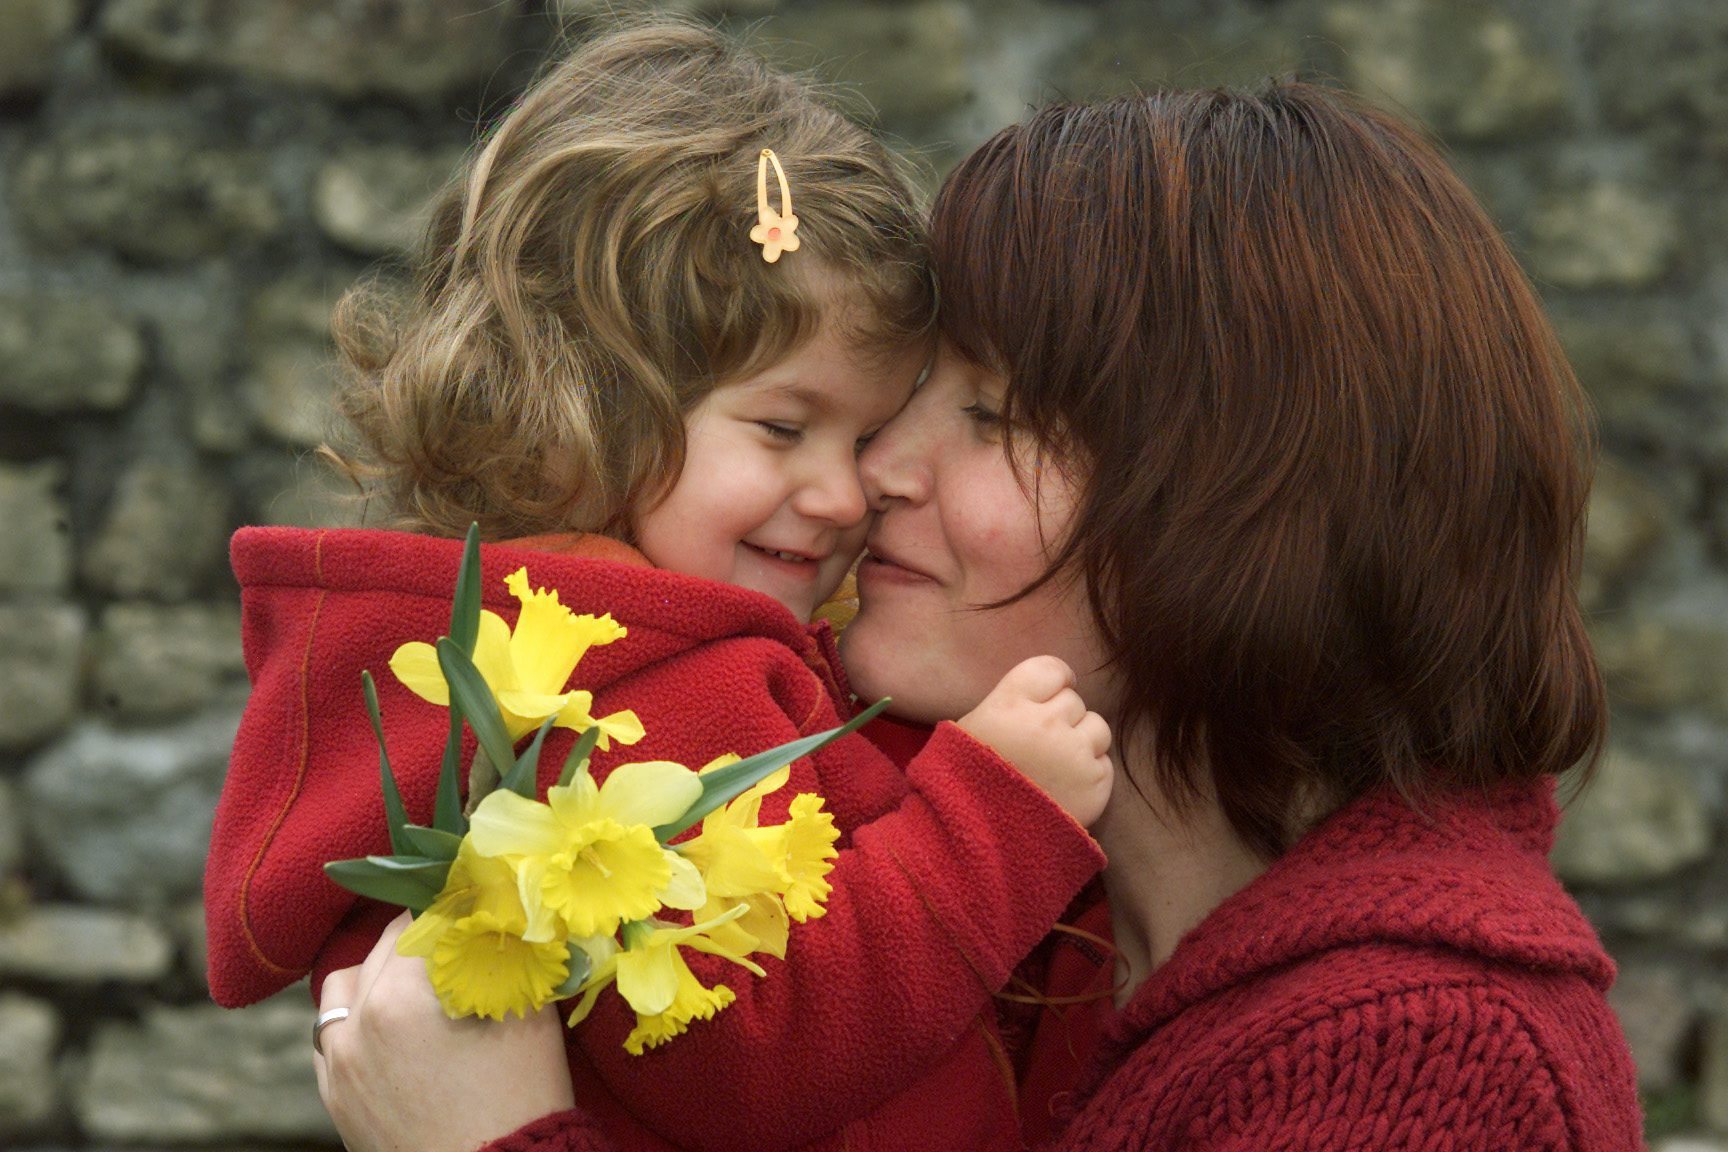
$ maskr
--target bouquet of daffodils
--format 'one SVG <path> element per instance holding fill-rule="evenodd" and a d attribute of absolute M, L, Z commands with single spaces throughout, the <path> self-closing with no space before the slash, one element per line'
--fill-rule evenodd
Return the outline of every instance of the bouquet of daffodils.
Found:
<path fill-rule="evenodd" d="M 790 762 L 859 727 L 878 712 L 886 700 L 841 727 L 745 758 L 726 754 L 697 770 L 665 760 L 618 765 L 598 786 L 588 770 L 591 752 L 640 741 L 645 729 L 632 711 L 593 717 L 591 693 L 568 688 L 575 666 L 588 649 L 625 638 L 627 630 L 608 616 L 574 615 L 552 590 L 532 589 L 525 568 L 505 580 L 522 605 L 515 628 L 480 606 L 478 527 L 469 531 L 447 637 L 402 645 L 390 661 L 393 674 L 417 695 L 450 711 L 450 724 L 430 827 L 409 822 L 389 761 L 374 682 L 361 675 L 377 744 L 392 854 L 327 863 L 330 878 L 359 894 L 408 907 L 416 920 L 398 941 L 399 953 L 425 957 L 433 986 L 450 1016 L 528 1014 L 558 999 L 580 997 L 569 1023 L 584 1019 L 603 990 L 613 984 L 638 1017 L 624 1047 L 636 1055 L 711 1017 L 735 997 L 726 985 L 703 986 L 685 963 L 680 948 L 712 953 L 762 976 L 750 953 L 785 956 L 790 922 L 822 916 L 838 833 L 818 794 L 797 794 L 784 824 L 762 826 L 758 818 L 762 799 L 787 783 Z M 537 799 L 538 764 L 543 741 L 553 726 L 578 732 L 555 785 Z M 476 735 L 465 810 L 457 788 L 464 724 Z M 661 920 L 665 908 L 688 913 L 689 924 Z M 672 843 L 700 823 L 700 834 Z"/>

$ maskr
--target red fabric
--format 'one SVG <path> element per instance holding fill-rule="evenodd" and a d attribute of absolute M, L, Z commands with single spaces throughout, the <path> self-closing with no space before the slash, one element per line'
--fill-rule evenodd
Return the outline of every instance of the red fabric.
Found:
<path fill-rule="evenodd" d="M 621 1147 L 654 1147 L 661 1136 L 688 1148 L 792 1148 L 825 1139 L 838 1148 L 1015 1145 L 1011 1073 L 992 1025 L 990 998 L 1104 861 L 1094 842 L 1037 788 L 953 725 L 941 725 L 904 770 L 856 734 L 793 766 L 791 785 L 764 802 L 764 819 L 781 819 L 794 792 L 822 792 L 843 834 L 826 916 L 794 928 L 787 963 L 766 958 L 763 981 L 710 956 L 689 957 L 702 979 L 731 986 L 738 1001 L 671 1044 L 633 1058 L 620 1045 L 634 1019 L 613 995 L 573 1034 L 572 1061 L 582 1099 Z M 221 1004 L 251 1003 L 315 969 L 318 975 L 360 960 L 394 910 L 360 901 L 322 876 L 325 860 L 387 850 L 375 746 L 364 712 L 358 672 L 374 670 L 392 759 L 411 816 L 427 820 L 448 716 L 396 684 L 386 664 L 397 645 L 445 632 L 461 543 L 398 533 L 257 528 L 236 534 L 231 557 L 243 590 L 243 638 L 253 687 L 216 817 L 206 878 L 210 990 Z M 827 626 L 806 627 L 758 593 L 644 567 L 628 549 L 602 560 L 537 539 L 536 550 L 490 545 L 483 550 L 485 606 L 513 621 L 516 605 L 502 578 L 524 564 L 534 585 L 556 587 L 574 612 L 609 612 L 630 630 L 627 639 L 589 652 L 575 674 L 599 714 L 631 707 L 648 729 L 642 743 L 595 757 L 597 776 L 619 762 L 668 758 L 696 766 L 723 752 L 749 753 L 839 724 L 851 706 Z M 557 772 L 570 736 L 549 736 L 542 785 Z"/>
<path fill-rule="evenodd" d="M 1614 967 L 1545 862 L 1557 816 L 1549 783 L 1504 788 L 1487 797 L 1431 802 L 1421 815 L 1392 794 L 1369 797 L 1345 809 L 1204 920 L 1107 1026 L 1088 1085 L 1072 1099 L 1073 1120 L 1057 1144 L 1063 1150 L 1184 1150 L 1188 1152 L 1404 1152 L 1620 1152 L 1643 1147 L 1634 1071 L 1625 1040 L 1605 1000 Z"/>

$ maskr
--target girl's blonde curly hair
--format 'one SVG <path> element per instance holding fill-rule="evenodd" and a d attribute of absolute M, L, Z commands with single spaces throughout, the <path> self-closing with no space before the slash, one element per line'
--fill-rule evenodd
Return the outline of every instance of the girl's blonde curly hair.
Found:
<path fill-rule="evenodd" d="M 777 72 L 737 43 L 692 24 L 657 19 L 590 41 L 551 67 L 491 133 L 435 205 L 411 295 L 366 282 L 338 304 L 332 327 L 349 380 L 337 403 L 353 437 L 329 453 L 386 508 L 393 527 L 457 536 L 476 520 L 488 540 L 566 530 L 628 535 L 630 515 L 662 495 L 683 466 L 684 415 L 717 385 L 767 367 L 816 333 L 824 314 L 851 318 L 846 335 L 863 349 L 903 347 L 931 332 L 936 301 L 918 195 L 904 163 L 799 80 Z M 801 250 L 770 266 L 748 235 L 755 220 L 757 161 L 763 147 L 773 148 L 784 165 L 800 220 Z"/>

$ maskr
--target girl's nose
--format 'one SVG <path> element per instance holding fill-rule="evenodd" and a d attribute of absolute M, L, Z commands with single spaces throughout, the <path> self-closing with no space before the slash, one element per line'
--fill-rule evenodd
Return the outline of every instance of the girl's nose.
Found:
<path fill-rule="evenodd" d="M 801 515 L 830 522 L 841 528 L 847 528 L 859 523 L 869 510 L 855 462 L 848 453 L 848 458 L 822 467 L 808 482 L 800 486 L 793 499 L 793 508 Z"/>

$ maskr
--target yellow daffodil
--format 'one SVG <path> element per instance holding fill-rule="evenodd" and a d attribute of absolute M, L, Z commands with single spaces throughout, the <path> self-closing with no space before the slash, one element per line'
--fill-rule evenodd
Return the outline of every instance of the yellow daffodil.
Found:
<path fill-rule="evenodd" d="M 511 1012 L 524 1016 L 550 1002 L 567 973 L 567 948 L 551 917 L 531 918 L 519 898 L 516 877 L 507 863 L 478 856 L 465 840 L 452 866 L 442 894 L 403 933 L 396 948 L 400 954 L 427 958 L 429 978 L 450 1018 L 472 1015 L 501 1020 Z"/>
<path fill-rule="evenodd" d="M 717 944 L 739 955 L 761 952 L 784 960 L 789 933 L 789 919 L 780 895 L 770 892 L 759 892 L 742 897 L 720 898 L 712 896 L 694 915 L 697 921 L 712 921 L 731 908 L 742 907 L 743 913 L 736 918 L 717 924 L 709 930 L 709 937 Z"/>
<path fill-rule="evenodd" d="M 473 813 L 468 838 L 480 855 L 509 859 L 516 872 L 522 903 L 528 910 L 550 909 L 576 937 L 612 934 L 621 922 L 645 918 L 662 906 L 689 909 L 701 906 L 706 896 L 700 875 L 690 863 L 660 845 L 651 829 L 681 817 L 702 791 L 696 772 L 668 761 L 619 765 L 598 788 L 587 771 L 578 772 L 570 785 L 549 788 L 545 804 L 502 790 L 488 794 Z"/>
<path fill-rule="evenodd" d="M 619 992 L 637 1014 L 637 1025 L 625 1040 L 625 1048 L 635 1056 L 685 1031 L 692 1020 L 709 1019 L 734 999 L 734 994 L 725 984 L 707 988 L 693 974 L 679 952 L 680 946 L 719 955 L 761 977 L 765 972 L 745 956 L 717 943 L 708 934 L 718 925 L 741 916 L 742 908 L 736 908 L 715 919 L 683 928 L 650 919 L 624 925 L 625 948 L 595 970 L 584 987 L 584 994 L 569 1021 L 572 1026 L 585 1018 L 602 988 L 615 981 Z"/>
<path fill-rule="evenodd" d="M 798 923 L 825 914 L 823 904 L 831 892 L 831 886 L 826 879 L 838 854 L 835 844 L 839 834 L 831 813 L 824 810 L 822 796 L 805 792 L 795 797 L 790 805 L 788 822 L 784 826 L 788 835 L 786 868 L 792 880 L 783 894 L 787 912 Z"/>
<path fill-rule="evenodd" d="M 703 818 L 701 834 L 679 845 L 677 850 L 702 872 L 709 897 L 744 897 L 761 892 L 783 892 L 793 880 L 787 868 L 788 830 L 783 826 L 759 827 L 761 799 L 786 784 L 790 770 L 783 767 Z M 723 756 L 701 769 L 708 772 L 738 760 L 736 756 Z"/>
<path fill-rule="evenodd" d="M 600 728 L 599 748 L 608 749 L 612 740 L 631 745 L 642 738 L 643 726 L 631 710 L 597 718 L 592 715 L 592 693 L 566 689 L 576 664 L 591 647 L 608 644 L 628 634 L 611 616 L 576 615 L 560 603 L 557 590 L 530 589 L 525 567 L 506 577 L 506 585 L 522 604 L 514 632 L 497 613 L 482 610 L 472 660 L 496 699 L 512 742 L 537 729 L 548 717 L 556 716 L 555 726 L 582 732 L 592 727 Z M 448 707 L 449 693 L 433 645 L 415 641 L 399 646 L 389 665 L 403 685 L 431 703 Z"/>

